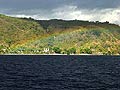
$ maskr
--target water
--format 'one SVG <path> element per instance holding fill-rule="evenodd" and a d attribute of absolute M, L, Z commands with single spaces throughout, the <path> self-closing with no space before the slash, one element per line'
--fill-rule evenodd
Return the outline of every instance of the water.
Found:
<path fill-rule="evenodd" d="M 120 56 L 26 56 L 22 55 L 24 56 L 0 56 L 0 90 L 120 90 Z"/>

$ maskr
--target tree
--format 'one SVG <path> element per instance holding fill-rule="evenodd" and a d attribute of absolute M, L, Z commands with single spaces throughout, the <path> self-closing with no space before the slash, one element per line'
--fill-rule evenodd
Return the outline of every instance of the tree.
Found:
<path fill-rule="evenodd" d="M 70 51 L 68 49 L 67 51 L 67 55 L 70 55 Z"/>
<path fill-rule="evenodd" d="M 54 47 L 53 50 L 55 53 L 61 54 L 61 50 L 62 51 L 59 47 Z"/>
<path fill-rule="evenodd" d="M 76 54 L 76 48 L 70 48 L 69 50 L 70 54 Z"/>
<path fill-rule="evenodd" d="M 91 49 L 87 48 L 84 49 L 87 54 L 92 54 L 92 53 Z"/>
<path fill-rule="evenodd" d="M 88 54 L 92 54 L 92 50 L 88 48 L 81 48 L 80 51 L 80 53 Z"/>

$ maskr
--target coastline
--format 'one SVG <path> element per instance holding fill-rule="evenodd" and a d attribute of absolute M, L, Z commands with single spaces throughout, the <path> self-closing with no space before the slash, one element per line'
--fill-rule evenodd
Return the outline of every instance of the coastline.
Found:
<path fill-rule="evenodd" d="M 30 56 L 120 56 L 120 55 L 110 55 L 96 54 L 68 54 L 70 55 L 66 54 L 0 54 L 0 57 L 2 55 L 11 56 L 15 56 L 13 55 L 18 56 L 25 56 L 23 55 Z"/>

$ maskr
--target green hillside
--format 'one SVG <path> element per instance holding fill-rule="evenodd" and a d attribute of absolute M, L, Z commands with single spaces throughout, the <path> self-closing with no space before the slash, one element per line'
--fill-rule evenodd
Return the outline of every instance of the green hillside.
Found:
<path fill-rule="evenodd" d="M 119 26 L 114 24 L 109 24 L 111 23 L 107 22 L 102 23 L 97 21 L 95 22 L 84 21 L 76 20 L 64 21 L 66 20 L 59 20 L 55 19 L 51 20 L 35 20 L 31 18 L 27 19 L 28 18 L 19 18 L 9 17 L 4 15 L 0 15 L 0 53 L 3 54 L 56 54 L 54 53 L 63 54 L 96 54 L 115 55 L 119 55 L 120 53 L 120 28 Z"/>

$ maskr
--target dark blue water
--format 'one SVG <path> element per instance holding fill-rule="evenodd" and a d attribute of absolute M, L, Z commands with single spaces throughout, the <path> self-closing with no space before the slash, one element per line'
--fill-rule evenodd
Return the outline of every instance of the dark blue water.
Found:
<path fill-rule="evenodd" d="M 120 90 L 120 56 L 0 56 L 0 90 Z"/>

